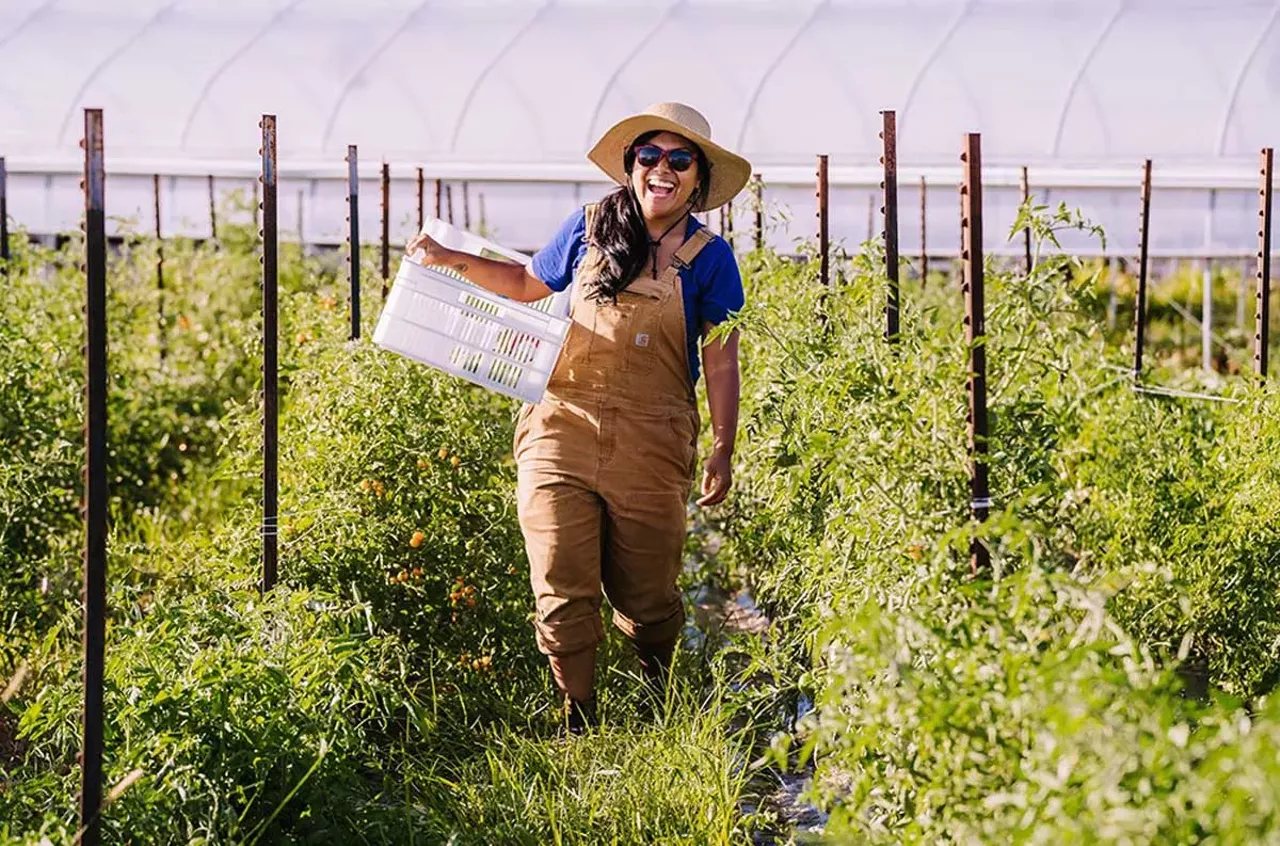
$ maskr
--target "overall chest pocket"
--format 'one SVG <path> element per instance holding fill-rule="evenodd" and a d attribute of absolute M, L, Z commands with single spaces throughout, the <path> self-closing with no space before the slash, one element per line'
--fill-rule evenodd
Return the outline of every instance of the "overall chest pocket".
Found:
<path fill-rule="evenodd" d="M 663 312 L 670 299 L 670 288 L 660 280 L 649 278 L 635 279 L 624 291 L 619 293 L 617 303 L 605 302 L 597 305 L 592 343 L 591 364 L 599 368 L 643 375 L 653 371 L 656 359 L 661 352 Z"/>

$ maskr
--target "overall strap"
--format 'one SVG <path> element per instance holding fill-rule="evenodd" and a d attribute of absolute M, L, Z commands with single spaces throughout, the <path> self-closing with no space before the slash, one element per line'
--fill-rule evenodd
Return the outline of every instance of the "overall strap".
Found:
<path fill-rule="evenodd" d="M 592 231 L 599 207 L 599 203 L 589 203 L 584 206 L 584 242 L 587 250 L 574 274 L 573 289 L 571 296 L 571 302 L 585 297 L 585 285 L 581 284 L 579 280 L 582 275 L 590 270 L 600 259 L 600 254 L 592 239 Z"/>
<path fill-rule="evenodd" d="M 690 267 L 693 261 L 703 248 L 712 241 L 715 237 L 704 227 L 698 229 L 676 252 L 673 259 L 673 265 L 686 269 Z"/>

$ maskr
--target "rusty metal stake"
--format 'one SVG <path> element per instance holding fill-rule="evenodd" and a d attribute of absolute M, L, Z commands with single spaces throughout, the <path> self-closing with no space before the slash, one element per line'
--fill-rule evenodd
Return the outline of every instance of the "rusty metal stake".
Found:
<path fill-rule="evenodd" d="M 84 188 L 85 198 L 86 345 L 85 436 L 86 460 L 84 506 L 85 538 L 83 584 L 84 623 L 83 636 L 84 709 L 83 713 L 78 844 L 97 846 L 101 836 L 101 822 L 105 647 L 108 491 L 106 434 L 108 381 L 107 360 L 105 185 L 103 114 L 101 109 L 84 109 L 85 132 L 82 144 L 85 154 Z"/>
<path fill-rule="evenodd" d="M 1273 161 L 1273 148 L 1263 148 L 1261 155 L 1260 219 L 1255 320 L 1254 356 L 1255 370 L 1260 380 L 1265 382 L 1268 370 L 1269 316 L 1272 215 Z"/>
<path fill-rule="evenodd" d="M 882 131 L 883 153 L 881 161 L 883 168 L 883 204 L 882 209 L 884 229 L 885 266 L 889 285 L 885 312 L 886 320 L 886 339 L 892 342 L 897 340 L 900 329 L 899 228 L 898 195 L 896 112 L 887 109 L 883 114 L 883 127 Z"/>
<path fill-rule="evenodd" d="M 454 224 L 453 200 L 452 189 L 452 184 L 446 184 L 445 188 L 447 211 L 447 219 L 450 225 Z"/>
<path fill-rule="evenodd" d="M 7 201 L 7 170 L 5 158 L 0 156 L 0 262 L 4 262 L 0 269 L 0 275 L 8 275 L 8 263 L 11 257 L 9 241 Z"/>
<path fill-rule="evenodd" d="M 356 145 L 349 145 L 346 160 L 348 167 L 348 236 L 350 299 L 350 339 L 355 340 L 360 338 L 360 250 L 358 200 L 359 189 L 358 178 L 358 154 Z"/>
<path fill-rule="evenodd" d="M 728 205 L 727 221 L 728 233 L 727 239 L 731 249 L 731 251 L 735 251 L 734 213 L 734 205 L 731 201 Z"/>
<path fill-rule="evenodd" d="M 471 229 L 470 197 L 469 190 L 469 183 L 463 180 L 462 185 L 463 211 L 463 228 L 469 232 Z"/>
<path fill-rule="evenodd" d="M 416 174 L 417 206 L 417 232 L 421 232 L 424 227 L 425 220 L 424 211 L 424 175 L 422 167 L 416 167 Z"/>
<path fill-rule="evenodd" d="M 215 178 L 211 173 L 207 178 L 208 201 L 211 230 L 210 239 L 216 241 L 217 237 L 217 216 L 215 194 Z"/>
<path fill-rule="evenodd" d="M 1032 241 L 1031 230 L 1029 226 L 1024 232 L 1025 266 L 1026 272 L 1029 276 L 1033 268 Z M 1030 198 L 1029 173 L 1027 166 L 1022 166 L 1020 176 L 1021 202 L 1025 208 Z"/>
<path fill-rule="evenodd" d="M 989 437 L 987 407 L 984 305 L 984 269 L 981 152 L 980 133 L 966 134 L 964 153 L 962 159 L 964 173 L 961 191 L 964 210 L 961 223 L 965 244 L 963 253 L 966 339 L 970 357 L 968 389 L 969 409 L 969 449 L 971 460 L 971 509 L 973 519 L 979 523 L 986 522 L 991 506 L 987 462 Z M 988 571 L 990 564 L 989 551 L 984 543 L 975 538 L 971 546 L 971 570 L 973 575 Z"/>
<path fill-rule="evenodd" d="M 389 228 L 390 206 L 390 176 L 389 163 L 383 161 L 381 171 L 381 267 L 382 285 L 381 290 L 382 300 L 386 299 L 388 292 L 389 268 Z"/>
<path fill-rule="evenodd" d="M 755 173 L 753 189 L 755 209 L 754 220 L 755 230 L 754 234 L 755 248 L 758 252 L 764 249 L 764 213 L 763 182 L 761 173 Z"/>
<path fill-rule="evenodd" d="M 438 178 L 434 180 L 434 216 L 438 219 L 443 218 L 443 210 L 442 206 L 443 192 L 442 180 Z"/>
<path fill-rule="evenodd" d="M 922 176 L 920 180 L 920 220 L 921 242 L 921 282 L 922 290 L 927 282 L 928 274 L 927 224 L 927 187 L 926 178 Z"/>
<path fill-rule="evenodd" d="M 817 158 L 816 190 L 817 206 L 819 262 L 819 276 L 821 284 L 825 286 L 829 286 L 829 240 L 828 217 L 828 155 L 820 154 Z"/>
<path fill-rule="evenodd" d="M 1145 337 L 1146 309 L 1146 301 L 1149 265 L 1149 217 L 1151 194 L 1151 159 L 1144 161 L 1143 172 L 1139 232 L 1139 266 L 1138 287 L 1135 302 L 1136 341 L 1135 346 L 1133 375 L 1134 381 L 1141 380 Z"/>
<path fill-rule="evenodd" d="M 160 178 L 159 174 L 153 174 L 154 220 L 154 231 L 157 249 L 156 266 L 157 295 L 159 354 L 160 359 L 163 363 L 167 357 L 165 304 L 164 261 L 161 215 L 161 195 Z"/>
<path fill-rule="evenodd" d="M 263 510 L 262 538 L 263 542 L 262 589 L 264 593 L 272 589 L 277 579 L 278 545 L 278 234 L 277 148 L 276 115 L 264 114 L 260 124 L 262 132 L 262 166 L 260 180 L 262 184 L 263 202 L 262 230 L 263 342 L 264 429 Z"/>

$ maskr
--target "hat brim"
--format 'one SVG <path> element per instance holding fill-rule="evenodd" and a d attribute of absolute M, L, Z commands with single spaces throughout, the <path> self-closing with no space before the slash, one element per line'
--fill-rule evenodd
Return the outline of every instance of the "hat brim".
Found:
<path fill-rule="evenodd" d="M 681 136 L 698 145 L 711 165 L 711 178 L 706 198 L 693 211 L 704 211 L 717 208 L 729 202 L 738 194 L 751 178 L 751 165 L 747 160 L 677 122 L 660 116 L 642 114 L 623 119 L 606 131 L 589 152 L 587 158 L 618 184 L 626 184 L 627 178 L 623 158 L 628 147 L 638 136 L 651 132 L 670 132 Z"/>

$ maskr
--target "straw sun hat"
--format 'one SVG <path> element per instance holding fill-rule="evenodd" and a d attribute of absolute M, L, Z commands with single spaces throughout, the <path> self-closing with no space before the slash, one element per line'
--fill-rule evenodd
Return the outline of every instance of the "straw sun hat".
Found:
<path fill-rule="evenodd" d="M 664 102 L 651 105 L 642 112 L 623 119 L 606 131 L 586 156 L 617 183 L 625 185 L 627 181 L 623 155 L 635 139 L 644 133 L 665 131 L 680 135 L 697 145 L 711 165 L 711 179 L 706 199 L 693 210 L 702 211 L 716 208 L 730 201 L 747 183 L 751 175 L 751 166 L 749 162 L 712 141 L 709 122 L 696 110 L 682 103 Z"/>

